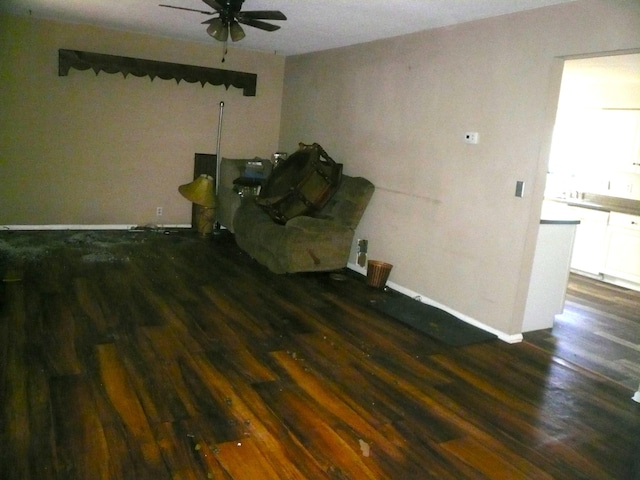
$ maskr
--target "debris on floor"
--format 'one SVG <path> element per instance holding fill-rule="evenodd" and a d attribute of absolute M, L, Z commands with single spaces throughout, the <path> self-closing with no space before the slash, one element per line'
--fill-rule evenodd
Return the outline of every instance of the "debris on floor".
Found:
<path fill-rule="evenodd" d="M 23 274 L 17 270 L 11 269 L 4 273 L 4 274 L 2 278 L 2 282 L 18 282 L 22 281 Z"/>
<path fill-rule="evenodd" d="M 361 439 L 359 439 L 359 443 L 362 454 L 365 457 L 369 457 L 370 455 L 370 446 L 368 443 Z"/>

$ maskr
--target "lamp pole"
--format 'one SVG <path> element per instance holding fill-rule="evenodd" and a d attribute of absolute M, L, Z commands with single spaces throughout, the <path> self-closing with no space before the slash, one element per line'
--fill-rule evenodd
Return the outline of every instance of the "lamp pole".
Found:
<path fill-rule="evenodd" d="M 221 152 L 221 147 L 222 125 L 223 118 L 224 102 L 220 100 L 219 107 L 219 116 L 217 137 L 216 152 L 216 171 L 215 180 L 216 196 L 218 197 L 219 188 L 220 182 L 220 174 Z M 220 224 L 216 219 L 215 226 L 215 233 L 219 234 L 221 233 Z"/>
<path fill-rule="evenodd" d="M 219 184 L 220 168 L 220 164 L 221 156 L 220 158 L 221 147 L 222 125 L 223 117 L 224 103 L 222 100 L 219 104 L 219 117 L 217 137 L 216 152 L 216 194 Z"/>

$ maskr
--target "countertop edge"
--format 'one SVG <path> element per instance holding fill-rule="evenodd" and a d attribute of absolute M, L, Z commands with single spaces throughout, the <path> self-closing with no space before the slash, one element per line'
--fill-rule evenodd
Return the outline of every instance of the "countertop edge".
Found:
<path fill-rule="evenodd" d="M 640 210 L 637 206 L 640 201 L 624 199 L 618 199 L 619 202 L 624 202 L 624 204 L 618 204 L 606 202 L 600 202 L 592 200 L 583 201 L 570 198 L 545 198 L 545 200 L 555 202 L 569 206 L 607 212 L 625 213 L 624 214 L 640 216 Z M 610 198 L 612 197 L 609 197 L 598 196 L 598 198 Z"/>
<path fill-rule="evenodd" d="M 576 219 L 577 220 L 563 220 L 545 219 L 541 219 L 540 222 L 541 225 L 577 225 L 581 223 L 581 221 Z"/>

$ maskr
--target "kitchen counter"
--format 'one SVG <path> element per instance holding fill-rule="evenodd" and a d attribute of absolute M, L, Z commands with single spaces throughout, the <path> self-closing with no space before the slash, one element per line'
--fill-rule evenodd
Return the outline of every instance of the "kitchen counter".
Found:
<path fill-rule="evenodd" d="M 596 194 L 586 192 L 580 195 L 580 198 L 550 198 L 545 200 L 562 204 L 603 211 L 623 213 L 633 215 L 640 215 L 640 200 L 629 199 Z"/>
<path fill-rule="evenodd" d="M 548 199 L 543 202 L 540 230 L 544 227 L 545 219 L 566 216 L 572 216 L 581 220 L 577 225 L 570 265 L 572 271 L 599 279 L 606 282 L 640 291 L 640 225 L 640 201 L 586 193 L 579 198 L 557 199 Z"/>
<path fill-rule="evenodd" d="M 600 240 L 601 247 L 605 247 L 605 231 L 608 227 L 608 220 L 611 212 L 640 215 L 640 201 L 586 193 L 578 198 L 559 198 L 545 199 L 542 206 L 540 225 L 522 327 L 522 332 L 553 328 L 555 316 L 563 312 L 567 283 L 574 253 L 574 247 L 578 247 L 576 233 L 578 229 L 587 229 L 583 233 L 592 244 Z M 597 261 L 596 274 L 604 270 L 604 257 L 598 259 L 598 252 L 588 252 L 588 259 Z M 599 223 L 595 224 L 589 220 L 596 215 Z M 570 207 L 580 207 L 594 211 L 581 211 Z M 638 247 L 626 247 L 629 252 L 635 252 Z M 626 258 L 631 258 L 630 254 L 626 254 Z M 600 216 L 605 219 L 600 223 Z M 625 242 L 628 235 L 622 238 Z M 581 224 L 582 219 L 588 220 Z M 581 253 L 583 248 L 577 248 Z"/>
<path fill-rule="evenodd" d="M 580 220 L 576 216 L 569 208 L 569 203 L 545 200 L 543 203 L 540 222 L 541 226 L 547 224 L 563 225 L 579 224 Z"/>

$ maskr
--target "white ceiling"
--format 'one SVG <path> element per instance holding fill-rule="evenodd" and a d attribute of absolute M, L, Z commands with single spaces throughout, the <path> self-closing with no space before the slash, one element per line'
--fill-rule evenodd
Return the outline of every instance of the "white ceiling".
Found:
<path fill-rule="evenodd" d="M 235 45 L 244 48 L 277 53 L 283 55 L 292 55 L 356 44 L 459 23 L 569 2 L 575 0 L 246 0 L 242 10 L 280 10 L 288 17 L 287 21 L 273 23 L 281 25 L 281 29 L 274 32 L 267 32 L 244 26 L 247 36 Z M 208 16 L 198 13 L 159 7 L 160 3 L 202 10 L 211 10 L 200 0 L 0 0 L 0 10 L 16 14 L 80 23 L 85 23 L 123 30 L 214 44 L 218 43 L 206 34 L 206 25 L 200 25 Z"/>

